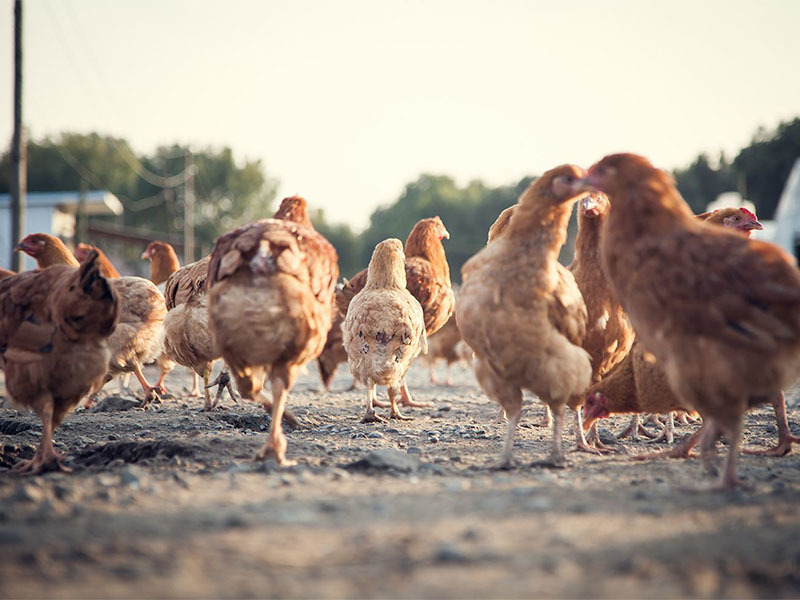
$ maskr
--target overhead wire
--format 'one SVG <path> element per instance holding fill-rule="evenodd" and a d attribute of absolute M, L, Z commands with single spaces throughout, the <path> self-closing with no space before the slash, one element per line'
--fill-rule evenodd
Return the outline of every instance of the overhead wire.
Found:
<path fill-rule="evenodd" d="M 130 149 L 127 145 L 110 138 L 109 141 L 121 157 L 140 178 L 153 185 L 164 188 L 174 188 L 184 184 L 189 175 L 185 170 L 173 176 L 164 176 L 154 173 L 146 168 Z M 48 14 L 55 25 L 57 36 L 62 47 L 65 51 L 67 58 L 85 85 L 84 90 L 90 89 L 97 90 L 92 83 L 92 78 L 88 77 L 82 68 L 72 47 L 67 41 L 68 37 L 60 18 L 51 1 L 47 0 Z M 72 37 L 77 37 L 84 48 L 89 60 L 95 64 L 99 79 L 106 81 L 101 70 L 97 66 L 94 56 L 85 44 L 83 32 L 79 31 Z M 92 98 L 97 102 L 97 98 L 105 98 L 104 93 L 91 93 Z M 78 30 L 81 29 L 73 12 L 70 17 Z M 108 116 L 113 116 L 105 104 L 101 104 Z M 65 4 L 71 9 L 68 3 L 59 3 L 63 6 Z M 106 83 L 106 90 L 112 89 Z"/>

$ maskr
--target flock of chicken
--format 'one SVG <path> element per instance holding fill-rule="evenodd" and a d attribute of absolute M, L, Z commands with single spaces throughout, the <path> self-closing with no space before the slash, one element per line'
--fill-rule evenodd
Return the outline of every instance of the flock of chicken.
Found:
<path fill-rule="evenodd" d="M 730 448 L 717 487 L 740 486 L 736 470 L 744 412 L 754 405 L 772 403 L 778 420 L 779 445 L 765 454 L 784 455 L 798 439 L 788 431 L 783 390 L 800 375 L 800 274 L 793 259 L 774 245 L 749 239 L 750 230 L 762 228 L 750 211 L 729 208 L 696 217 L 680 196 L 669 176 L 638 155 L 609 155 L 587 171 L 565 164 L 542 175 L 492 224 L 487 245 L 464 265 L 461 292 L 454 296 L 442 239 L 450 237 L 439 217 L 419 221 L 404 244 L 393 238 L 377 244 L 367 269 L 337 287 L 339 273 L 335 248 L 312 227 L 303 197 L 285 198 L 275 215 L 218 237 L 211 256 L 181 268 L 171 246 L 153 241 L 142 256 L 151 264 L 151 278 L 121 277 L 100 250 L 80 244 L 73 256 L 59 239 L 43 234 L 28 235 L 17 248 L 36 259 L 39 269 L 19 274 L 5 273 L 0 285 L 0 348 L 7 389 L 12 400 L 35 411 L 43 423 L 42 440 L 33 459 L 18 462 L 13 470 L 27 474 L 64 466 L 52 443 L 53 431 L 81 400 L 92 401 L 103 385 L 122 372 L 135 374 L 148 401 L 165 394 L 164 379 L 177 362 L 195 372 L 194 396 L 199 394 L 197 375 L 203 378 L 206 410 L 214 407 L 232 378 L 240 394 L 271 411 L 270 433 L 258 456 L 288 464 L 282 421 L 297 427 L 298 421 L 286 408 L 288 395 L 302 367 L 316 358 L 326 388 L 338 364 L 347 360 L 355 380 L 367 387 L 364 422 L 384 421 L 374 408 L 390 406 L 389 418 L 406 419 L 399 407 L 427 406 L 413 400 L 404 378 L 413 359 L 430 346 L 450 362 L 468 354 L 483 392 L 500 404 L 509 424 L 498 466 L 511 466 L 514 435 L 521 415 L 523 389 L 537 395 L 552 416 L 553 443 L 548 462 L 562 467 L 565 406 L 576 411 L 576 443 L 582 451 L 605 452 L 594 430 L 597 419 L 616 413 L 634 413 L 631 434 L 641 432 L 640 413 L 668 414 L 663 436 L 672 442 L 673 411 L 702 417 L 702 427 L 679 446 L 657 455 L 684 456 L 699 442 L 704 463 L 713 472 L 715 442 L 724 434 Z M 574 203 L 578 202 L 578 229 L 574 262 L 566 269 L 557 261 Z M 147 382 L 141 365 L 156 362 L 161 376 L 153 386 Z M 212 363 L 221 358 L 225 368 L 210 385 Z M 389 405 L 376 399 L 378 385 L 388 387 Z M 214 401 L 207 388 L 219 385 Z"/>

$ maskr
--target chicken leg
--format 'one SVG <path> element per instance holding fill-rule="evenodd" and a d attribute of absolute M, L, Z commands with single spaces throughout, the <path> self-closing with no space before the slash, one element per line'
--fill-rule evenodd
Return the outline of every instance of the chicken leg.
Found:
<path fill-rule="evenodd" d="M 273 399 L 271 406 L 271 421 L 270 430 L 267 441 L 258 453 L 257 458 L 263 460 L 273 457 L 279 465 L 288 466 L 295 465 L 295 461 L 288 460 L 285 455 L 288 444 L 282 428 L 282 421 L 289 390 L 296 379 L 298 368 L 294 366 L 281 365 L 273 368 L 271 374 L 271 388 Z M 267 406 L 268 400 L 263 405 Z M 263 389 L 260 395 L 264 395 Z"/>
<path fill-rule="evenodd" d="M 672 444 L 674 440 L 674 421 L 673 412 L 669 412 L 667 415 L 666 420 L 663 426 L 661 434 L 649 440 L 648 443 L 658 443 L 663 441 L 668 444 Z"/>
<path fill-rule="evenodd" d="M 53 417 L 54 409 L 52 396 L 45 391 L 39 401 L 34 404 L 36 412 L 42 423 L 42 435 L 40 443 L 33 458 L 18 461 L 11 470 L 18 475 L 36 475 L 53 468 L 65 472 L 71 472 L 71 469 L 63 465 L 63 457 L 57 453 L 53 445 L 54 421 Z"/>
<path fill-rule="evenodd" d="M 148 406 L 152 401 L 156 401 L 160 402 L 159 394 L 162 390 L 157 386 L 150 386 L 144 375 L 140 363 L 137 361 L 133 361 L 133 372 L 142 387 L 144 394 L 144 399 L 141 405 L 143 407 Z"/>
<path fill-rule="evenodd" d="M 401 391 L 397 387 L 391 386 L 387 389 L 389 397 L 391 406 L 391 410 L 389 418 L 399 420 L 412 420 L 412 418 L 405 416 L 401 414 L 397 405 L 397 397 Z"/>
<path fill-rule="evenodd" d="M 588 442 L 584 432 L 581 406 L 575 412 L 574 426 L 576 438 L 576 444 L 571 451 L 580 451 L 601 455 L 606 453 L 610 450 L 603 445 L 592 445 Z M 599 443 L 599 436 L 597 442 Z"/>
<path fill-rule="evenodd" d="M 738 487 L 749 487 L 737 476 L 737 467 L 742 428 L 741 419 L 730 423 L 722 423 L 714 419 L 708 418 L 708 426 L 704 427 L 705 431 L 701 443 L 701 457 L 706 468 L 712 474 L 716 473 L 715 459 L 715 444 L 721 433 L 728 440 L 728 455 L 718 481 L 709 488 L 700 488 L 700 491 L 724 491 L 734 489 Z"/>
<path fill-rule="evenodd" d="M 383 422 L 387 421 L 383 417 L 379 416 L 374 409 L 374 404 L 376 392 L 376 385 L 370 382 L 367 386 L 367 398 L 365 414 L 361 421 L 362 423 Z"/>
<path fill-rule="evenodd" d="M 565 406 L 561 404 L 554 408 L 550 407 L 553 413 L 553 436 L 552 449 L 547 461 L 550 464 L 554 467 L 561 468 L 565 467 L 566 463 L 562 447 L 562 439 L 563 431 Z"/>
<path fill-rule="evenodd" d="M 642 435 L 648 438 L 655 438 L 657 436 L 646 429 L 641 422 L 641 418 L 639 414 L 634 414 L 628 426 L 621 433 L 617 435 L 617 439 L 623 439 L 626 437 L 630 437 L 632 441 L 638 442 L 640 439 L 639 435 Z"/>
<path fill-rule="evenodd" d="M 790 453 L 792 449 L 792 443 L 796 442 L 800 442 L 800 437 L 792 435 L 787 419 L 785 399 L 785 395 L 782 390 L 771 402 L 775 413 L 778 431 L 778 445 L 772 448 L 763 450 L 745 449 L 741 452 L 750 455 L 783 456 Z"/>
<path fill-rule="evenodd" d="M 417 402 L 413 400 L 404 377 L 402 381 L 402 384 L 400 392 L 400 405 L 413 408 L 424 408 L 435 407 L 434 403 L 428 402 Z"/>

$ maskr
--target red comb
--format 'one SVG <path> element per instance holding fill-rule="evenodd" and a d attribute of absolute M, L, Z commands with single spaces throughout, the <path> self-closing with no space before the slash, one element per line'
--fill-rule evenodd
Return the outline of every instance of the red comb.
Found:
<path fill-rule="evenodd" d="M 749 210 L 745 208 L 740 208 L 740 211 L 748 216 L 754 220 L 758 220 L 755 214 Z"/>

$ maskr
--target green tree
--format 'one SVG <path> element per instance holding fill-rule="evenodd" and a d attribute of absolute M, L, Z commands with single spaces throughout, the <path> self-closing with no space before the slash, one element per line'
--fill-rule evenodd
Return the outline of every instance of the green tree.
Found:
<path fill-rule="evenodd" d="M 779 124 L 774 133 L 762 128 L 755 135 L 750 145 L 740 151 L 733 163 L 734 169 L 745 181 L 747 197 L 755 203 L 758 216 L 767 219 L 773 218 L 782 190 L 795 162 L 800 156 L 800 118 Z"/>
<path fill-rule="evenodd" d="M 674 174 L 679 191 L 695 213 L 704 212 L 709 203 L 713 202 L 723 192 L 736 190 L 736 178 L 733 168 L 721 152 L 717 167 L 712 166 L 707 154 L 700 154 L 687 169 L 675 169 Z"/>
<path fill-rule="evenodd" d="M 461 265 L 485 245 L 489 228 L 502 210 L 516 202 L 520 194 L 534 178 L 526 177 L 515 185 L 490 188 L 479 181 L 472 181 L 464 187 L 459 187 L 450 176 L 425 174 L 407 186 L 398 200 L 389 206 L 382 207 L 373 212 L 370 225 L 362 234 L 361 260 L 356 271 L 366 266 L 376 244 L 389 237 L 396 237 L 404 241 L 416 222 L 423 218 L 439 216 L 451 234 L 450 239 L 444 242 L 452 277 L 455 282 L 461 282 Z M 352 272 L 343 271 L 343 275 L 350 276 Z"/>
<path fill-rule="evenodd" d="M 361 238 L 346 224 L 331 224 L 326 221 L 324 212 L 321 208 L 312 212 L 311 218 L 315 228 L 321 234 L 333 245 L 337 252 L 340 272 L 342 276 L 349 276 L 361 270 Z"/>
<path fill-rule="evenodd" d="M 89 189 L 107 189 L 119 197 L 125 209 L 121 224 L 148 230 L 155 239 L 164 234 L 183 233 L 183 175 L 188 147 L 179 145 L 159 147 L 152 156 L 137 156 L 125 140 L 97 134 L 64 133 L 56 137 L 30 141 L 28 145 L 28 191 L 78 190 L 84 180 Z M 261 161 L 248 161 L 240 165 L 235 162 L 231 148 L 207 148 L 194 152 L 196 208 L 196 239 L 200 249 L 208 251 L 218 235 L 239 225 L 271 215 L 278 182 L 267 176 Z M 10 155 L 6 153 L 0 159 L 0 192 L 9 192 Z"/>

